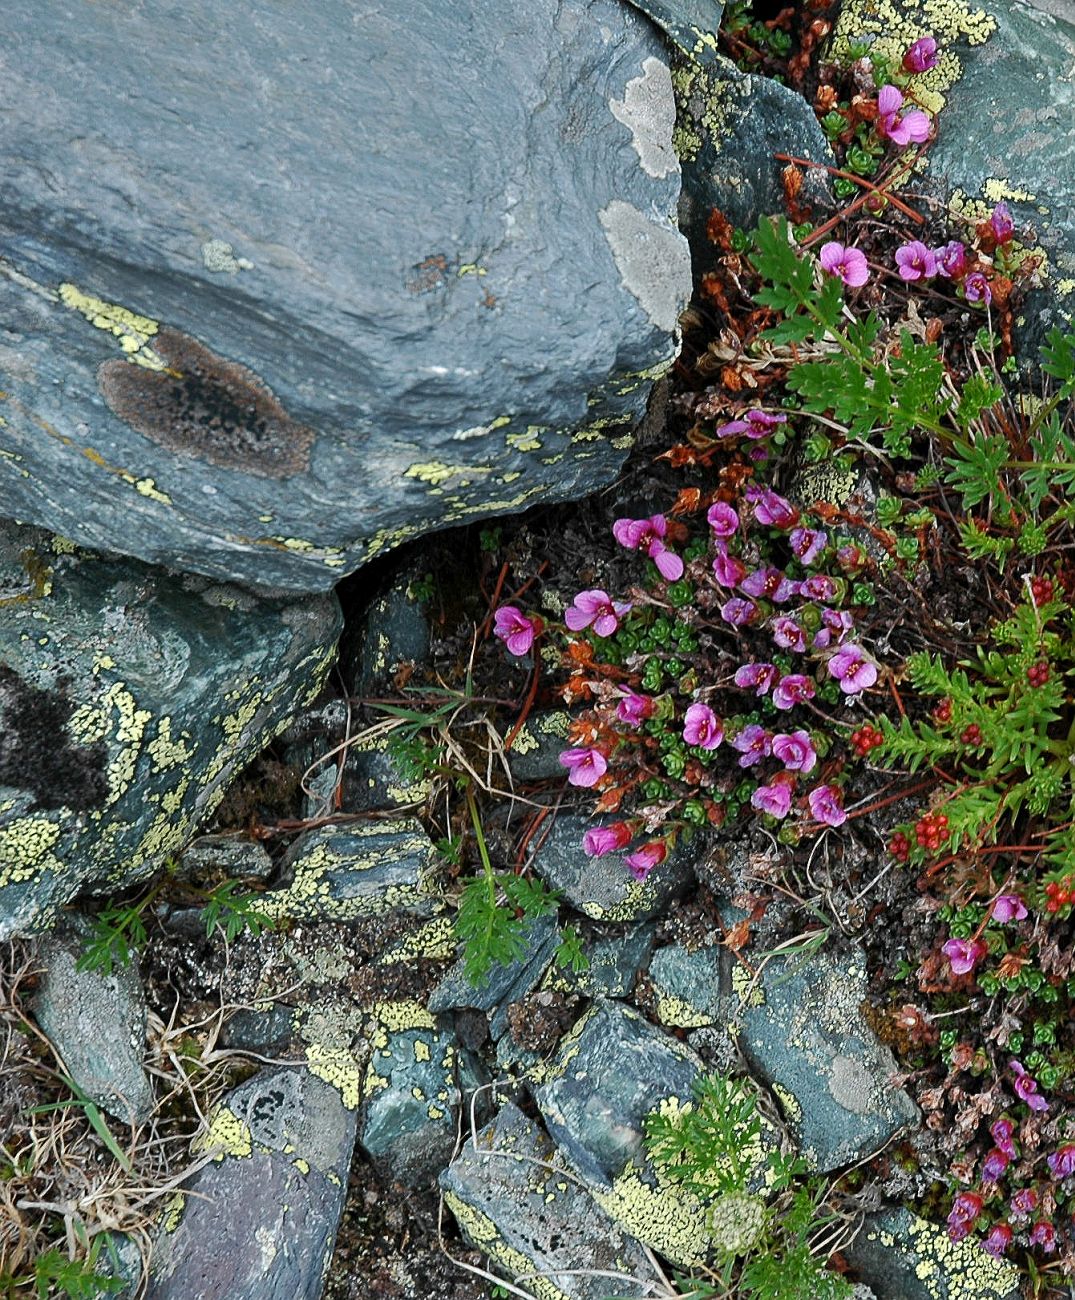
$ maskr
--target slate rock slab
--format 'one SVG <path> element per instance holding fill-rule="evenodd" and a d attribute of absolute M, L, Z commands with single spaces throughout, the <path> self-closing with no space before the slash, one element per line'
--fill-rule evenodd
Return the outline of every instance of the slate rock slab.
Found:
<path fill-rule="evenodd" d="M 556 817 L 550 832 L 536 854 L 533 867 L 549 886 L 562 892 L 565 901 L 581 913 L 596 921 L 627 922 L 647 920 L 661 912 L 671 900 L 686 891 L 693 879 L 691 847 L 682 844 L 642 882 L 634 880 L 619 855 L 610 854 L 599 858 L 589 858 L 582 849 L 585 830 L 599 823 L 581 813 L 561 812 Z"/>
<path fill-rule="evenodd" d="M 400 0 L 358 8 L 344 0 L 270 7 L 247 0 L 228 5 L 226 25 L 212 0 L 150 0 L 133 7 L 36 5 L 6 25 L 0 100 L 4 120 L 0 380 L 0 500 L 8 513 L 93 546 L 220 577 L 299 590 L 324 590 L 366 561 L 417 534 L 546 501 L 578 498 L 615 477 L 654 375 L 674 358 L 677 318 L 690 293 L 689 251 L 674 222 L 680 171 L 670 142 L 675 112 L 664 40 L 648 19 L 617 0 L 541 0 L 515 9 L 496 0 Z"/>
<path fill-rule="evenodd" d="M 953 212 L 974 221 L 984 218 L 999 199 L 1008 202 L 1018 227 L 1032 226 L 1048 259 L 1048 292 L 1031 296 L 1021 328 L 1025 344 L 1035 347 L 1048 327 L 1070 321 L 1075 307 L 1075 213 L 1070 198 L 1075 186 L 1075 135 L 1070 128 L 1075 114 L 1075 9 L 1065 0 L 1060 5 L 1032 7 L 1015 0 L 988 0 L 982 5 L 950 0 L 943 5 L 921 5 L 915 0 L 846 0 L 833 39 L 833 53 L 840 55 L 850 41 L 867 43 L 880 52 L 898 58 L 911 42 L 924 34 L 936 37 L 941 55 L 937 68 L 915 79 L 916 92 L 931 111 L 939 111 L 937 140 L 930 146 L 924 184 L 948 197 Z"/>
<path fill-rule="evenodd" d="M 809 957 L 775 958 L 765 964 L 759 984 L 751 989 L 742 967 L 733 968 L 733 987 L 745 999 L 740 1011 L 738 1041 L 753 1069 L 771 1085 L 783 1104 L 790 1125 L 810 1166 L 824 1172 L 858 1160 L 878 1148 L 918 1118 L 918 1110 L 907 1094 L 890 1082 L 899 1070 L 890 1050 L 879 1042 L 860 1011 L 867 994 L 864 959 L 858 953 L 839 959 L 824 953 Z"/>
<path fill-rule="evenodd" d="M 613 935 L 587 936 L 583 941 L 583 951 L 589 963 L 578 972 L 569 967 L 549 970 L 541 986 L 559 992 L 574 993 L 591 998 L 625 998 L 632 992 L 639 972 L 649 955 L 655 939 L 655 930 L 653 924 L 643 923 L 627 928 L 622 936 Z"/>
<path fill-rule="evenodd" d="M 393 1033 L 382 1029 L 375 1035 L 363 1090 L 364 1098 L 359 1117 L 358 1140 L 369 1157 L 391 1180 L 415 1187 L 431 1181 L 448 1165 L 455 1147 L 457 1114 L 461 1096 L 456 1075 L 457 1042 L 449 1029 L 421 1027 Z"/>
<path fill-rule="evenodd" d="M 59 1054 L 72 1079 L 99 1107 L 129 1126 L 147 1119 L 153 1107 L 152 1091 L 142 1063 L 145 1049 L 147 1011 L 137 963 L 114 967 L 110 975 L 97 970 L 78 971 L 77 965 L 92 929 L 87 919 L 70 913 L 52 932 L 42 936 L 35 946 L 35 961 L 42 973 L 30 1007 L 35 1019 Z"/>
<path fill-rule="evenodd" d="M 631 1234 L 682 1268 L 701 1263 L 706 1251 L 705 1216 L 699 1201 L 661 1178 L 645 1156 L 642 1124 L 649 1113 L 689 1103 L 702 1064 L 693 1052 L 621 1003 L 607 1000 L 591 1007 L 562 1041 L 556 1061 L 548 1072 L 548 1080 L 533 1092 L 548 1131 L 599 1204 Z"/>
<path fill-rule="evenodd" d="M 657 950 L 650 961 L 649 977 L 657 997 L 656 1016 L 661 1023 L 669 1026 L 690 1029 L 712 1026 L 727 1012 L 727 999 L 723 994 L 722 962 L 719 948 L 707 947 L 690 952 L 679 945 L 670 945 Z"/>
<path fill-rule="evenodd" d="M 390 820 L 380 820 L 343 827 L 323 826 L 303 834 L 287 853 L 281 868 L 287 883 L 260 896 L 258 908 L 273 918 L 355 920 L 399 910 L 426 917 L 444 907 L 431 880 L 437 861 L 436 851 L 421 823 L 411 816 Z"/>
<path fill-rule="evenodd" d="M 852 1268 L 866 1280 L 877 1300 L 1015 1300 L 1022 1294 L 1019 1271 L 1009 1262 L 991 1258 L 974 1238 L 953 1244 L 944 1225 L 931 1223 L 902 1208 L 868 1217 L 859 1235 L 844 1254 Z"/>
<path fill-rule="evenodd" d="M 194 1175 L 167 1209 L 154 1249 L 149 1300 L 314 1300 L 320 1300 L 346 1190 L 355 1137 L 356 1116 L 334 1088 L 303 1069 L 264 1070 L 231 1092 L 210 1115 L 210 1129 L 200 1148 L 218 1156 Z"/>
<path fill-rule="evenodd" d="M 320 689 L 341 626 L 336 598 L 254 597 L 249 591 L 196 576 L 182 577 L 132 561 L 93 555 L 42 532 L 0 521 L 0 938 L 48 921 L 59 907 L 85 888 L 116 890 L 155 872 L 215 808 L 231 780 Z"/>
<path fill-rule="evenodd" d="M 602 1300 L 611 1294 L 626 1297 L 649 1295 L 656 1279 L 642 1248 L 606 1215 L 571 1174 L 550 1138 L 510 1102 L 460 1153 L 440 1179 L 446 1201 L 467 1240 L 490 1256 L 498 1268 L 541 1300 Z"/>
<path fill-rule="evenodd" d="M 565 770 L 559 761 L 559 754 L 571 745 L 567 735 L 572 717 L 563 710 L 541 710 L 532 714 L 519 730 L 508 753 L 508 764 L 513 780 L 517 782 L 537 781 L 563 778 Z"/>

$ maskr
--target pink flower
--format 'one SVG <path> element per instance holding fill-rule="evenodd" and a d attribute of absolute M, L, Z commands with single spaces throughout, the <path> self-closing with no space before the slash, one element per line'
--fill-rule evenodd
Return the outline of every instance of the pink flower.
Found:
<path fill-rule="evenodd" d="M 1047 1165 L 1054 1178 L 1060 1180 L 1070 1177 L 1075 1171 L 1075 1144 L 1068 1143 L 1062 1146 L 1047 1156 Z"/>
<path fill-rule="evenodd" d="M 782 677 L 773 690 L 772 699 L 777 708 L 785 710 L 793 707 L 796 703 L 814 698 L 816 691 L 816 685 L 812 678 L 801 674 L 790 674 Z"/>
<path fill-rule="evenodd" d="M 901 147 L 913 142 L 923 142 L 928 139 L 930 132 L 930 120 L 926 113 L 919 110 L 909 110 L 901 117 L 897 116 L 904 100 L 902 93 L 894 85 L 884 85 L 878 94 L 878 116 L 876 126 L 879 135 L 888 138 Z"/>
<path fill-rule="evenodd" d="M 852 543 L 838 549 L 836 558 L 841 570 L 847 577 L 853 577 L 864 569 L 868 562 L 868 556 L 862 548 Z"/>
<path fill-rule="evenodd" d="M 835 579 L 826 574 L 812 574 L 801 583 L 801 594 L 812 601 L 826 601 L 834 599 L 840 589 Z"/>
<path fill-rule="evenodd" d="M 559 757 L 560 764 L 569 769 L 568 780 L 570 784 L 581 787 L 591 787 L 597 784 L 607 771 L 607 761 L 602 752 L 594 748 L 573 748 L 562 752 Z"/>
<path fill-rule="evenodd" d="M 806 636 L 804 630 L 794 619 L 783 615 L 775 618 L 772 623 L 773 640 L 778 647 L 798 652 L 804 652 L 806 648 Z"/>
<path fill-rule="evenodd" d="M 980 960 L 988 954 L 988 947 L 981 940 L 967 940 L 951 938 L 942 945 L 941 950 L 949 959 L 953 973 L 958 976 L 972 972 Z"/>
<path fill-rule="evenodd" d="M 1000 1118 L 990 1128 L 990 1132 L 997 1147 L 1012 1159 L 1017 1154 L 1012 1140 L 1015 1126 L 1012 1120 L 1005 1118 Z"/>
<path fill-rule="evenodd" d="M 714 750 L 722 743 L 723 737 L 722 725 L 710 707 L 702 703 L 694 703 L 687 708 L 683 730 L 683 738 L 686 743 L 707 750 Z"/>
<path fill-rule="evenodd" d="M 1009 1217 L 1016 1221 L 1027 1218 L 1037 1208 L 1038 1200 L 1038 1194 L 1034 1188 L 1023 1188 L 1016 1191 L 1011 1198 L 1009 1209 Z"/>
<path fill-rule="evenodd" d="M 716 537 L 726 538 L 732 536 L 736 531 L 739 525 L 739 516 L 732 506 L 718 500 L 709 509 L 706 517 Z"/>
<path fill-rule="evenodd" d="M 742 688 L 754 687 L 756 695 L 761 696 L 767 694 L 778 674 L 776 667 L 770 663 L 751 663 L 741 666 L 736 672 L 734 678 L 735 684 Z"/>
<path fill-rule="evenodd" d="M 936 259 L 938 274 L 945 278 L 958 279 L 966 272 L 966 250 L 962 241 L 954 240 L 932 250 Z"/>
<path fill-rule="evenodd" d="M 938 62 L 937 49 L 937 43 L 931 36 L 918 38 L 903 55 L 902 66 L 905 71 L 911 73 L 921 73 L 936 67 Z"/>
<path fill-rule="evenodd" d="M 629 826 L 622 822 L 604 826 L 592 827 L 585 832 L 583 839 L 583 849 L 587 856 L 597 858 L 627 846 L 633 837 Z"/>
<path fill-rule="evenodd" d="M 1002 1257 L 1011 1241 L 1013 1235 L 1012 1230 L 1007 1224 L 999 1223 L 993 1226 L 988 1234 L 982 1241 L 982 1248 L 993 1257 L 998 1259 Z"/>
<path fill-rule="evenodd" d="M 1055 1236 L 1055 1230 L 1052 1224 L 1042 1220 L 1035 1224 L 1030 1234 L 1029 1241 L 1032 1246 L 1037 1246 L 1046 1254 L 1052 1254 L 1057 1248 Z"/>
<path fill-rule="evenodd" d="M 1021 920 L 1027 917 L 1028 913 L 1025 905 L 1019 896 L 1012 894 L 1002 894 L 996 899 L 991 914 L 992 919 L 1002 924 L 1015 920 Z"/>
<path fill-rule="evenodd" d="M 751 806 L 780 820 L 786 817 L 791 808 L 792 788 L 790 780 L 777 777 L 770 784 L 758 786 L 751 796 Z"/>
<path fill-rule="evenodd" d="M 829 241 L 821 247 L 819 259 L 822 269 L 829 274 L 838 276 L 848 287 L 857 287 L 866 283 L 869 277 L 868 265 L 864 254 L 856 248 L 846 247 L 837 241 Z"/>
<path fill-rule="evenodd" d="M 804 567 L 810 567 L 824 550 L 828 543 L 828 534 L 823 530 L 817 530 L 804 527 L 793 528 L 789 536 L 789 541 L 792 552 Z"/>
<path fill-rule="evenodd" d="M 1005 244 L 1011 241 L 1014 233 L 1014 224 L 1010 210 L 1005 202 L 997 202 L 990 217 L 990 223 L 994 236 L 999 244 Z"/>
<path fill-rule="evenodd" d="M 633 853 L 626 856 L 624 861 L 633 877 L 639 881 L 644 881 L 653 868 L 665 860 L 668 852 L 667 843 L 663 840 L 655 840 L 647 843 Z"/>
<path fill-rule="evenodd" d="M 631 602 L 617 602 L 612 600 L 607 593 L 599 589 L 588 589 L 577 594 L 572 604 L 565 612 L 565 624 L 573 631 L 579 631 L 592 625 L 594 633 L 600 637 L 610 636 L 618 629 L 620 619 L 632 608 Z"/>
<path fill-rule="evenodd" d="M 799 584 L 786 578 L 785 574 L 774 566 L 767 566 L 749 574 L 738 584 L 741 591 L 752 597 L 765 597 L 777 603 L 783 603 L 799 593 Z"/>
<path fill-rule="evenodd" d="M 966 277 L 963 283 L 963 289 L 966 300 L 972 302 L 982 302 L 987 306 L 991 303 L 992 293 L 988 280 L 981 271 L 974 271 Z"/>
<path fill-rule="evenodd" d="M 772 754 L 783 763 L 786 769 L 801 772 L 806 775 L 816 766 L 817 756 L 809 735 L 805 730 L 797 730 L 792 733 L 779 733 L 774 736 L 772 742 Z"/>
<path fill-rule="evenodd" d="M 900 277 L 907 281 L 914 281 L 935 276 L 938 270 L 936 254 L 921 241 L 915 240 L 907 243 L 898 248 L 895 255 Z"/>
<path fill-rule="evenodd" d="M 718 550 L 713 561 L 713 569 L 717 582 L 721 585 L 729 588 L 733 588 L 746 577 L 747 571 L 746 567 L 738 558 Z"/>
<path fill-rule="evenodd" d="M 955 1242 L 962 1240 L 968 1235 L 975 1221 L 982 1212 L 984 1202 L 981 1196 L 972 1192 L 961 1192 L 954 1198 L 952 1208 L 947 1220 L 950 1238 Z"/>
<path fill-rule="evenodd" d="M 653 714 L 656 705 L 650 697 L 636 693 L 624 686 L 617 708 L 617 719 L 632 726 L 638 726 Z"/>
<path fill-rule="evenodd" d="M 758 724 L 748 724 L 731 742 L 732 747 L 739 751 L 741 755 L 737 763 L 741 767 L 746 768 L 760 761 L 771 753 L 771 739 L 769 733 Z"/>
<path fill-rule="evenodd" d="M 830 785 L 821 785 L 809 792 L 807 799 L 811 814 L 818 821 L 829 826 L 838 827 L 846 821 L 847 815 L 842 806 L 842 795 L 837 787 Z"/>
<path fill-rule="evenodd" d="M 530 649 L 540 626 L 539 621 L 525 616 L 517 607 L 506 605 L 497 609 L 494 621 L 494 635 L 504 642 L 509 652 L 515 656 L 525 655 Z"/>
<path fill-rule="evenodd" d="M 847 694 L 856 694 L 875 684 L 878 675 L 876 667 L 859 647 L 852 645 L 845 645 L 827 661 L 829 674 L 839 682 L 841 690 Z"/>
<path fill-rule="evenodd" d="M 984 1185 L 996 1183 L 1009 1167 L 1010 1157 L 998 1148 L 994 1147 L 984 1157 L 981 1170 L 981 1179 Z"/>
<path fill-rule="evenodd" d="M 758 606 L 751 600 L 733 597 L 722 606 L 720 612 L 723 620 L 734 626 L 742 626 L 755 622 L 760 613 Z"/>
<path fill-rule="evenodd" d="M 728 422 L 716 429 L 717 434 L 723 436 L 742 434 L 752 439 L 760 439 L 769 435 L 778 424 L 786 423 L 788 417 L 783 414 L 771 414 L 755 408 L 746 412 L 745 417 Z"/>
<path fill-rule="evenodd" d="M 1049 1105 L 1038 1092 L 1038 1082 L 1025 1069 L 1018 1060 L 1013 1059 L 1008 1063 L 1015 1077 L 1014 1090 L 1016 1094 L 1033 1112 L 1045 1112 L 1049 1111 Z"/>
<path fill-rule="evenodd" d="M 668 550 L 663 540 L 667 532 L 667 522 L 663 515 L 657 514 L 647 519 L 637 520 L 622 518 L 615 521 L 612 529 L 614 537 L 621 545 L 630 550 L 643 549 L 655 563 L 662 576 L 669 581 L 678 581 L 684 570 L 683 561 L 679 556 Z"/>
<path fill-rule="evenodd" d="M 753 487 L 747 489 L 745 495 L 747 500 L 753 502 L 755 519 L 764 526 L 773 526 L 783 529 L 792 527 L 798 522 L 799 512 L 784 498 L 770 489 L 761 489 Z"/>
<path fill-rule="evenodd" d="M 822 610 L 822 625 L 818 630 L 813 639 L 813 647 L 821 649 L 826 648 L 835 641 L 838 645 L 853 628 L 853 619 L 848 611 L 839 611 L 826 608 Z"/>

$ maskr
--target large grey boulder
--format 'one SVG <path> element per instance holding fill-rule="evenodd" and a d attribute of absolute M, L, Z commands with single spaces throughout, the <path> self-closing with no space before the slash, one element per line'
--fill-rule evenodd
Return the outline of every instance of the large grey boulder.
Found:
<path fill-rule="evenodd" d="M 94 556 L 39 531 L 0 523 L 0 938 L 48 922 L 56 910 L 84 888 L 115 889 L 154 873 L 217 805 L 229 782 L 320 688 L 340 629 L 336 598 L 256 598 L 240 588 L 195 576 L 181 577 L 132 561 Z"/>
<path fill-rule="evenodd" d="M 937 68 L 916 78 L 915 91 L 930 110 L 939 111 L 937 140 L 929 147 L 925 181 L 948 197 L 953 213 L 972 221 L 984 218 L 998 200 L 1007 200 L 1019 227 L 1033 226 L 1047 259 L 1048 292 L 1027 309 L 1023 332 L 1026 342 L 1035 344 L 1048 326 L 1069 321 L 1075 308 L 1075 213 L 1070 198 L 1075 186 L 1075 135 L 1071 128 L 1075 107 L 1075 9 L 1070 2 L 1032 7 L 1014 0 L 922 6 L 915 0 L 896 0 L 880 8 L 868 0 L 845 0 L 835 34 L 833 53 L 844 55 L 850 43 L 866 42 L 873 50 L 898 59 L 911 42 L 924 34 L 935 36 L 941 53 Z"/>
<path fill-rule="evenodd" d="M 420 532 L 582 494 L 612 479 L 630 441 L 621 435 L 646 407 L 650 376 L 672 360 L 677 319 L 691 289 L 688 249 L 674 222 L 680 171 L 671 141 L 675 113 L 665 44 L 655 25 L 620 0 L 543 0 L 517 7 L 490 0 L 398 0 L 358 7 L 341 0 L 267 7 L 250 0 L 71 6 L 49 0 L 9 16 L 0 61 L 4 202 L 0 222 L 0 407 L 0 508 L 88 545 L 219 577 L 300 590 L 325 589 L 364 562 Z"/>

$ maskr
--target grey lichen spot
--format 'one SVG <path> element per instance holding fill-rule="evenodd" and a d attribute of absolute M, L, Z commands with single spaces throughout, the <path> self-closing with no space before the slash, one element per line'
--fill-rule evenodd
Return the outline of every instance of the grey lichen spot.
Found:
<path fill-rule="evenodd" d="M 247 367 L 217 355 L 195 339 L 167 326 L 154 336 L 154 349 L 167 366 L 164 370 L 153 370 L 118 359 L 103 363 L 97 374 L 100 389 L 111 410 L 139 433 L 171 451 L 196 457 L 221 467 L 270 478 L 286 478 L 306 470 L 315 432 L 292 419 L 262 379 Z"/>
<path fill-rule="evenodd" d="M 253 269 L 254 263 L 245 258 L 235 256 L 232 244 L 220 239 L 211 239 L 201 245 L 203 265 L 209 272 L 233 275 L 242 270 Z"/>
<path fill-rule="evenodd" d="M 677 114 L 670 71 L 666 64 L 653 56 L 644 60 L 642 75 L 627 82 L 622 100 L 609 100 L 612 114 L 631 131 L 633 144 L 645 173 L 657 179 L 679 171 L 679 165 L 671 139 Z"/>
<path fill-rule="evenodd" d="M 872 1111 L 871 1097 L 874 1086 L 874 1081 L 862 1062 L 849 1056 L 839 1055 L 833 1061 L 828 1084 L 830 1094 L 843 1108 L 855 1114 L 864 1115 Z"/>
<path fill-rule="evenodd" d="M 656 327 L 668 333 L 675 332 L 679 314 L 689 298 L 691 287 L 691 271 L 689 247 L 683 236 L 669 223 L 659 223 L 626 201 L 616 199 L 598 214 L 624 285 L 639 302 L 648 317 Z"/>

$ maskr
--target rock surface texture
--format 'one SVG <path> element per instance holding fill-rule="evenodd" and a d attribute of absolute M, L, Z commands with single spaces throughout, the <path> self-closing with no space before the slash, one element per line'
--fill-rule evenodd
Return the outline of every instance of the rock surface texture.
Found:
<path fill-rule="evenodd" d="M 1036 342 L 1047 327 L 1070 319 L 1075 309 L 1075 212 L 1070 201 L 1075 184 L 1075 7 L 1067 0 L 1058 5 L 1032 7 L 1015 0 L 986 0 L 981 6 L 960 0 L 922 6 L 915 0 L 847 0 L 835 33 L 835 52 L 845 51 L 849 42 L 865 41 L 883 53 L 898 57 L 918 36 L 934 35 L 941 53 L 937 67 L 918 78 L 915 89 L 928 109 L 940 112 L 937 138 L 928 151 L 926 183 L 943 191 L 956 215 L 982 220 L 999 200 L 1007 201 L 1019 227 L 1032 226 L 1047 257 L 1048 295 L 1038 295 L 1022 323 L 1027 343 Z"/>
<path fill-rule="evenodd" d="M 221 578 L 316 591 L 411 535 L 548 500 L 578 497 L 614 476 L 649 393 L 648 377 L 671 361 L 678 315 L 691 289 L 688 249 L 673 220 L 681 181 L 672 139 L 675 111 L 666 45 L 654 24 L 618 0 L 542 0 L 516 9 L 491 0 L 353 6 L 340 0 L 272 8 L 241 0 L 224 10 L 206 0 L 149 0 L 135 7 L 38 5 L 7 23 L 0 86 L 6 203 L 0 221 L 0 510 L 86 544 Z"/>
<path fill-rule="evenodd" d="M 318 690 L 340 631 L 336 598 L 256 598 L 238 587 L 174 575 L 135 562 L 93 556 L 34 529 L 0 524 L 0 938 L 48 921 L 56 910 L 84 888 L 117 888 L 152 874 L 214 808 L 231 780 Z"/>

